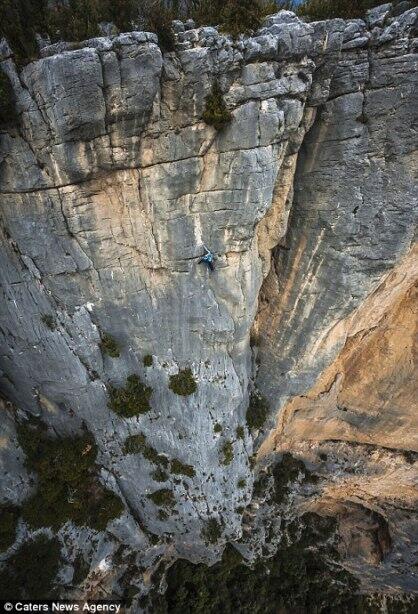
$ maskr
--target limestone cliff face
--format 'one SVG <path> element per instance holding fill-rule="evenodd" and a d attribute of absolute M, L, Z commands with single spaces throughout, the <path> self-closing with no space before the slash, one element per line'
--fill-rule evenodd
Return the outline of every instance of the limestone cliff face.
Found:
<path fill-rule="evenodd" d="M 4 396 L 23 412 L 38 415 L 57 434 L 77 433 L 84 422 L 98 445 L 103 481 L 123 498 L 127 511 L 94 541 L 88 531 L 64 527 L 60 534 L 88 554 L 93 566 L 123 545 L 136 552 L 138 566 L 150 566 L 158 555 L 216 561 L 226 541 L 241 539 L 243 522 L 251 525 L 253 435 L 246 426 L 249 387 L 254 378 L 273 409 L 267 426 L 258 436 L 261 464 L 274 458 L 274 452 L 290 451 L 321 472 L 320 486 L 300 507 L 339 517 L 346 568 L 367 578 L 368 588 L 418 590 L 417 582 L 406 569 L 412 555 L 414 470 L 399 451 L 417 451 L 415 374 L 416 260 L 413 244 L 416 209 L 416 8 L 392 19 L 388 8 L 373 12 L 368 22 L 336 20 L 307 24 L 285 11 L 269 18 L 260 32 L 235 42 L 212 27 L 178 31 L 176 52 L 162 54 L 155 35 L 139 32 L 87 41 L 75 50 L 68 43 L 45 47 L 42 58 L 17 71 L 6 43 L 1 44 L 1 67 L 12 80 L 20 119 L 18 127 L 0 133 L 1 247 L 1 384 Z M 163 519 L 147 495 L 163 487 L 152 478 L 154 465 L 142 456 L 124 453 L 125 438 L 141 433 L 159 453 L 193 467 L 194 477 L 169 476 L 166 485 L 176 498 L 174 512 Z M 8 411 L 2 443 L 3 499 L 21 503 L 32 487 L 14 436 L 15 413 Z M 108 407 L 109 386 L 122 386 L 132 373 L 152 387 L 152 412 L 124 420 Z M 202 120 L 206 97 L 217 80 L 233 120 L 219 133 Z M 193 396 L 177 396 L 169 387 L 170 376 L 190 367 L 198 387 Z M 112 334 L 121 349 L 119 359 L 103 355 L 98 344 L 102 333 Z M 350 530 L 362 520 L 370 525 L 370 539 L 353 549 Z M 216 255 L 216 271 L 212 274 L 198 262 L 205 243 Z M 223 527 L 216 545 L 205 543 L 205 526 L 213 518 Z M 359 476 L 345 475 L 340 455 L 359 467 Z M 391 555 L 381 575 L 373 571 L 385 552 Z M 400 581 L 395 562 L 401 551 L 406 575 Z M 322 441 L 331 460 L 317 464 Z M 376 546 L 376 517 L 385 528 Z M 232 458 L 225 464 L 224 444 L 232 444 Z M 362 444 L 374 446 L 376 456 L 371 459 Z M 149 544 L 149 532 L 161 539 L 158 546 Z M 143 365 L 143 356 L 152 354 L 152 367 Z M 54 326 L 47 327 L 45 315 L 54 317 Z M 391 521 L 398 522 L 399 534 L 393 534 Z M 250 334 L 259 341 L 251 349 Z"/>

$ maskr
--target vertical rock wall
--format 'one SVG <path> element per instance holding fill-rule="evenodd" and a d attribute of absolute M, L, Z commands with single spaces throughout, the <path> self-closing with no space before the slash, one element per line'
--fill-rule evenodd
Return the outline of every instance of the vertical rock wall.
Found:
<path fill-rule="evenodd" d="M 10 76 L 17 99 L 19 125 L 0 134 L 1 290 L 1 384 L 4 394 L 23 411 L 38 415 L 58 433 L 76 433 L 84 422 L 97 441 L 103 481 L 122 495 L 127 512 L 108 529 L 123 543 L 137 546 L 146 542 L 142 529 L 164 537 L 186 558 L 214 560 L 225 540 L 241 538 L 242 509 L 250 502 L 252 490 L 252 437 L 245 424 L 249 383 L 255 372 L 249 336 L 253 323 L 260 339 L 258 384 L 276 411 L 290 397 L 306 390 L 343 345 L 344 334 L 333 339 L 328 331 L 360 304 L 411 245 L 413 214 L 414 85 L 413 42 L 416 9 L 385 25 L 335 20 L 305 25 L 287 11 L 271 17 L 256 36 L 235 42 L 211 28 L 179 31 L 176 51 L 162 55 L 154 35 L 136 32 L 87 41 L 77 50 L 67 43 L 43 49 L 43 58 L 17 72 L 6 44 L 2 44 L 1 68 Z M 108 386 L 121 386 L 134 373 L 153 389 L 149 414 L 123 420 L 108 407 Z M 167 484 L 156 483 L 151 474 L 156 467 L 141 455 L 125 455 L 123 445 L 127 436 L 142 433 L 160 454 L 193 466 L 195 477 L 170 476 Z M 20 501 L 28 490 L 28 475 L 11 451 L 17 446 L 10 420 L 3 449 L 4 470 L 14 477 L 5 482 L 4 498 Z M 202 121 L 205 99 L 217 79 L 233 119 L 220 133 Z M 192 396 L 180 397 L 169 390 L 169 376 L 190 367 L 198 388 Z M 173 491 L 176 506 L 165 520 L 147 495 L 163 486 Z M 104 356 L 99 347 L 101 332 L 113 335 L 122 351 L 119 358 Z M 223 540 L 209 547 L 202 533 L 211 518 L 221 524 Z M 214 274 L 198 263 L 205 244 L 217 255 Z M 232 444 L 232 460 L 225 464 L 223 445 Z M 142 363 L 147 354 L 154 356 L 151 368 Z M 54 317 L 53 330 L 46 325 L 45 314 Z M 244 427 L 245 438 L 237 437 L 237 427 Z"/>

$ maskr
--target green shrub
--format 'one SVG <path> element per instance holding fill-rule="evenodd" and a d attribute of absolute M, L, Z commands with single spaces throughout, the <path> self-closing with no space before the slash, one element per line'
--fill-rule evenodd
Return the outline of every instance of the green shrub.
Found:
<path fill-rule="evenodd" d="M 215 424 L 213 429 L 215 433 L 221 433 L 223 429 L 222 428 L 221 424 L 217 423 Z"/>
<path fill-rule="evenodd" d="M 17 120 L 17 114 L 15 104 L 15 96 L 9 79 L 0 67 L 0 126 L 9 126 L 15 124 Z"/>
<path fill-rule="evenodd" d="M 98 531 L 104 531 L 109 523 L 113 520 L 120 517 L 124 510 L 123 504 L 120 498 L 110 490 L 99 487 L 103 490 L 99 495 L 95 497 L 89 505 L 90 523 L 88 526 Z"/>
<path fill-rule="evenodd" d="M 100 32 L 98 24 L 101 20 L 100 0 L 69 0 L 68 5 L 64 4 L 59 4 L 49 10 L 47 14 L 47 23 L 48 31 L 53 41 L 61 40 L 70 41 L 81 41 L 98 36 Z"/>
<path fill-rule="evenodd" d="M 125 454 L 137 454 L 142 453 L 145 447 L 147 446 L 146 441 L 146 436 L 142 433 L 138 434 L 127 437 L 125 441 L 123 450 Z"/>
<path fill-rule="evenodd" d="M 73 572 L 72 585 L 77 587 L 84 581 L 90 570 L 90 566 L 85 560 L 81 553 L 77 555 L 77 556 L 73 564 Z"/>
<path fill-rule="evenodd" d="M 192 16 L 196 23 L 201 26 L 208 25 L 220 25 L 222 29 L 236 38 L 239 34 L 246 33 L 256 30 L 260 27 L 265 16 L 272 14 L 283 8 L 291 8 L 292 1 L 283 0 L 278 4 L 273 0 L 199 0 L 193 3 Z"/>
<path fill-rule="evenodd" d="M 225 4 L 225 0 L 196 0 L 193 4 L 191 15 L 198 26 L 214 26 L 219 25 L 221 12 Z"/>
<path fill-rule="evenodd" d="M 14 53 L 16 61 L 20 65 L 37 58 L 39 54 L 35 34 L 36 32 L 45 33 L 47 29 L 46 24 L 47 4 L 48 0 L 1 0 L 0 5 L 0 37 L 5 37 Z"/>
<path fill-rule="evenodd" d="M 214 126 L 216 130 L 222 130 L 232 119 L 232 114 L 227 108 L 224 101 L 222 92 L 217 81 L 214 82 L 211 93 L 206 98 L 205 109 L 203 115 L 203 119 L 206 123 L 206 124 Z"/>
<path fill-rule="evenodd" d="M 0 553 L 6 550 L 15 542 L 16 536 L 16 532 L 20 511 L 18 507 L 10 504 L 0 504 Z"/>
<path fill-rule="evenodd" d="M 116 358 L 120 356 L 120 350 L 118 344 L 112 335 L 108 333 L 103 333 L 101 336 L 100 348 L 103 354 L 106 354 L 112 358 Z"/>
<path fill-rule="evenodd" d="M 266 400 L 258 391 L 253 391 L 250 396 L 249 405 L 246 413 L 246 417 L 247 425 L 250 430 L 256 429 L 260 429 L 264 424 L 268 415 L 269 409 L 268 404 Z"/>
<path fill-rule="evenodd" d="M 233 445 L 231 441 L 226 441 L 228 442 L 225 442 L 222 448 L 222 464 L 224 465 L 228 465 L 232 462 L 234 455 L 233 449 Z"/>
<path fill-rule="evenodd" d="M 6 568 L 0 572 L 0 592 L 2 599 L 14 599 L 18 598 L 29 599 L 45 599 L 53 596 L 54 581 L 60 566 L 60 545 L 57 539 L 49 539 L 43 534 L 22 545 L 19 549 L 7 562 Z"/>
<path fill-rule="evenodd" d="M 181 475 L 185 475 L 192 478 L 196 475 L 195 469 L 190 465 L 183 463 L 177 459 L 173 459 L 170 463 L 170 467 L 171 473 Z"/>
<path fill-rule="evenodd" d="M 238 439 L 244 440 L 245 438 L 245 431 L 243 426 L 238 426 L 236 430 L 236 435 Z"/>
<path fill-rule="evenodd" d="M 146 495 L 153 503 L 159 507 L 165 507 L 172 508 L 175 504 L 175 498 L 172 491 L 166 488 L 164 488 L 153 492 L 153 493 Z"/>
<path fill-rule="evenodd" d="M 156 467 L 158 468 L 151 474 L 151 476 L 155 481 L 160 482 L 166 482 L 169 478 L 168 474 L 160 467 Z"/>
<path fill-rule="evenodd" d="M 44 324 L 52 331 L 56 330 L 57 325 L 56 323 L 56 319 L 50 314 L 45 314 L 47 313 L 43 314 L 42 313 L 41 319 Z"/>
<path fill-rule="evenodd" d="M 95 464 L 97 448 L 90 434 L 79 437 L 51 439 L 37 421 L 33 421 L 18 426 L 18 442 L 26 454 L 25 465 L 28 470 L 37 474 L 37 489 L 34 495 L 25 500 L 22 507 L 22 517 L 32 528 L 49 527 L 57 530 L 61 525 L 70 520 L 78 526 L 87 526 L 97 530 L 104 530 L 110 520 L 119 516 L 123 510 L 123 505 L 117 496 L 100 484 L 97 478 L 97 468 Z"/>
<path fill-rule="evenodd" d="M 101 17 L 100 21 L 105 21 L 114 23 L 120 32 L 127 32 L 132 30 L 134 23 L 138 20 L 139 10 L 139 5 L 137 0 L 102 0 L 100 7 L 101 13 L 100 17 Z"/>
<path fill-rule="evenodd" d="M 237 484 L 238 488 L 243 489 L 245 488 L 246 484 L 246 480 L 242 478 L 240 478 L 237 482 Z"/>
<path fill-rule="evenodd" d="M 143 363 L 145 367 L 149 367 L 152 366 L 153 362 L 153 358 L 152 355 L 148 354 L 143 357 Z"/>
<path fill-rule="evenodd" d="M 152 388 L 147 386 L 143 385 L 139 377 L 133 374 L 127 377 L 126 386 L 121 388 L 111 386 L 109 392 L 109 406 L 114 412 L 123 417 L 132 417 L 141 414 L 147 413 L 151 408 L 149 400 L 152 393 Z"/>
<path fill-rule="evenodd" d="M 231 544 L 226 547 L 221 561 L 209 567 L 203 564 L 195 564 L 183 559 L 177 560 L 169 569 L 166 576 L 167 589 L 163 597 L 155 591 L 150 595 L 149 612 L 167 612 L 171 614 L 192 613 L 218 614 L 218 612 L 248 614 L 308 613 L 331 612 L 364 612 L 358 606 L 363 598 L 357 594 L 358 583 L 347 571 L 332 562 L 340 560 L 338 552 L 332 545 L 335 540 L 335 522 L 314 514 L 305 514 L 302 518 L 286 525 L 286 533 L 294 535 L 293 541 L 283 539 L 276 553 L 268 559 L 256 561 L 251 568 Z M 212 543 L 220 536 L 216 520 L 213 524 L 214 535 Z"/>
<path fill-rule="evenodd" d="M 305 483 L 316 483 L 317 477 L 308 470 L 303 461 L 294 457 L 289 453 L 284 453 L 280 462 L 275 464 L 272 470 L 272 473 L 274 481 L 274 488 L 272 496 L 272 501 L 279 504 L 282 503 L 289 493 L 292 486 L 300 476 Z"/>
<path fill-rule="evenodd" d="M 170 8 L 167 7 L 166 3 L 162 0 L 153 0 L 145 12 L 145 28 L 148 30 L 157 34 L 160 47 L 165 51 L 169 52 L 175 50 L 175 37 L 172 28 L 172 21 L 176 16 L 175 12 Z"/>
<path fill-rule="evenodd" d="M 205 541 L 211 544 L 215 544 L 219 540 L 222 535 L 222 525 L 214 518 L 210 518 L 207 522 L 201 533 L 202 536 Z"/>
<path fill-rule="evenodd" d="M 142 433 L 130 436 L 124 441 L 124 454 L 142 454 L 149 462 L 160 465 L 166 468 L 168 467 L 168 459 L 164 455 L 160 455 L 155 448 L 154 448 L 147 443 L 146 436 Z"/>
<path fill-rule="evenodd" d="M 197 391 L 197 385 L 190 368 L 185 368 L 187 369 L 180 370 L 178 374 L 170 376 L 170 381 L 169 388 L 176 394 L 182 396 L 186 396 L 191 395 Z"/>
<path fill-rule="evenodd" d="M 364 17 L 367 10 L 382 4 L 382 0 L 306 0 L 298 9 L 298 14 L 313 20 L 323 20 L 335 18 L 343 18 L 348 19 Z"/>
<path fill-rule="evenodd" d="M 317 476 L 311 473 L 305 465 L 302 460 L 295 458 L 289 453 L 284 453 L 281 460 L 277 463 L 267 472 L 262 472 L 254 484 L 254 489 L 253 493 L 254 497 L 264 497 L 267 491 L 271 502 L 279 504 L 286 500 L 291 490 L 293 484 L 299 479 L 305 483 L 310 483 L 315 484 L 318 480 Z M 269 489 L 272 484 L 273 488 Z"/>
<path fill-rule="evenodd" d="M 259 0 L 229 0 L 225 3 L 221 13 L 221 23 L 222 29 L 229 33 L 235 38 L 244 33 L 250 33 L 260 28 L 263 18 L 270 12 L 276 12 L 275 10 L 271 11 L 271 3 L 267 4 Z"/>

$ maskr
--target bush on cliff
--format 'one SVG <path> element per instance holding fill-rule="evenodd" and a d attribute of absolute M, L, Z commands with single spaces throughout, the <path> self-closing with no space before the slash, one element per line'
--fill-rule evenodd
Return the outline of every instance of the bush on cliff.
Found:
<path fill-rule="evenodd" d="M 0 126 L 8 126 L 15 123 L 17 119 L 17 115 L 15 105 L 15 99 L 10 81 L 6 74 L 0 69 Z"/>
<path fill-rule="evenodd" d="M 6 563 L 6 568 L 0 572 L 0 592 L 2 599 L 15 599 L 19 598 L 28 599 L 44 599 L 53 596 L 54 580 L 59 570 L 61 546 L 57 539 L 49 539 L 44 535 L 40 535 L 22 545 Z"/>
<path fill-rule="evenodd" d="M 6 550 L 14 543 L 16 536 L 16 532 L 20 511 L 18 507 L 10 504 L 2 504 L 0 507 L 0 553 Z"/>
<path fill-rule="evenodd" d="M 127 377 L 126 386 L 118 388 L 111 385 L 109 392 L 109 407 L 116 413 L 123 417 L 132 417 L 141 414 L 147 413 L 151 408 L 149 401 L 152 393 L 152 388 L 143 384 L 137 375 L 133 374 Z"/>
<path fill-rule="evenodd" d="M 103 333 L 101 336 L 100 348 L 103 354 L 105 354 L 113 358 L 116 358 L 120 356 L 120 350 L 117 342 L 111 334 L 107 333 Z"/>
<path fill-rule="evenodd" d="M 216 130 L 220 130 L 226 126 L 232 119 L 232 113 L 228 110 L 224 101 L 222 92 L 218 83 L 215 81 L 210 94 L 206 98 L 205 109 L 203 115 L 203 120 L 209 125 L 215 126 Z"/>
<path fill-rule="evenodd" d="M 335 546 L 335 520 L 307 513 L 300 519 L 287 523 L 284 537 L 275 555 L 265 560 L 255 561 L 250 567 L 239 553 L 230 544 L 225 549 L 221 561 L 210 567 L 203 564 L 194 564 L 182 559 L 176 561 L 169 569 L 166 576 L 166 591 L 164 595 L 152 591 L 148 598 L 149 611 L 174 614 L 189 614 L 203 612 L 207 614 L 239 612 L 243 614 L 263 613 L 267 614 L 307 612 L 311 613 L 330 612 L 328 604 L 332 604 L 332 612 L 359 612 L 363 610 L 355 608 L 357 583 L 349 573 L 329 561 L 340 559 Z M 216 519 L 203 536 L 213 543 L 218 539 L 219 532 Z"/>
<path fill-rule="evenodd" d="M 197 385 L 192 372 L 190 368 L 185 368 L 187 369 L 180 370 L 178 374 L 170 376 L 170 381 L 169 388 L 176 394 L 182 396 L 188 396 L 196 392 L 197 388 Z"/>
<path fill-rule="evenodd" d="M 153 447 L 147 443 L 147 437 L 142 433 L 129 436 L 125 441 L 123 450 L 125 454 L 140 454 L 150 462 L 161 466 L 167 468 L 169 462 L 167 457 L 161 454 Z"/>
<path fill-rule="evenodd" d="M 268 404 L 266 400 L 258 391 L 253 391 L 250 396 L 249 405 L 246 414 L 246 419 L 249 430 L 256 429 L 260 429 L 264 424 L 267 418 L 269 409 Z"/>
<path fill-rule="evenodd" d="M 119 516 L 123 510 L 122 502 L 115 494 L 101 485 L 97 478 L 97 468 L 96 464 L 97 448 L 90 434 L 77 437 L 70 437 L 54 439 L 48 436 L 46 431 L 38 421 L 33 420 L 18 426 L 18 441 L 26 455 L 25 464 L 29 471 L 36 473 L 37 479 L 37 491 L 22 504 L 22 517 L 32 528 L 49 527 L 57 529 L 69 520 L 80 526 L 87 526 L 97 530 L 104 530 L 109 521 Z"/>

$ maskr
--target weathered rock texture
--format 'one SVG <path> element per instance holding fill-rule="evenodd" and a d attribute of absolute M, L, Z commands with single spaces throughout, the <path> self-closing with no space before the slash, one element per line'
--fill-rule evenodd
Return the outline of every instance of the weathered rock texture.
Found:
<path fill-rule="evenodd" d="M 0 134 L 1 230 L 2 234 L 1 383 L 5 396 L 24 412 L 37 414 L 58 433 L 76 433 L 84 421 L 99 446 L 103 480 L 124 498 L 127 513 L 94 541 L 87 530 L 61 529 L 68 541 L 88 550 L 92 566 L 123 544 L 135 550 L 139 563 L 147 567 L 159 553 L 183 555 L 192 560 L 216 560 L 225 542 L 242 536 L 242 507 L 251 503 L 253 478 L 249 460 L 254 447 L 245 423 L 249 384 L 255 374 L 254 351 L 259 365 L 256 383 L 272 404 L 271 426 L 278 421 L 259 453 L 289 450 L 316 466 L 321 441 L 336 462 L 321 463 L 321 488 L 303 503 L 307 509 L 338 516 L 345 541 L 347 566 L 373 588 L 414 591 L 418 584 L 407 569 L 413 549 L 413 467 L 398 450 L 417 450 L 414 339 L 416 261 L 412 248 L 416 210 L 416 8 L 395 18 L 383 17 L 375 23 L 334 21 L 305 24 L 286 11 L 271 17 L 255 36 L 235 42 L 210 27 L 178 32 L 176 52 L 162 55 L 154 35 L 138 32 L 88 41 L 74 51 L 64 44 L 42 49 L 43 57 L 17 72 L 7 47 L 3 43 L 1 67 L 12 79 L 20 120 L 18 127 Z M 163 520 L 146 495 L 162 487 L 150 476 L 155 467 L 141 456 L 123 454 L 125 437 L 142 432 L 159 452 L 193 466 L 195 478 L 172 476 L 164 486 L 173 490 L 176 502 L 173 513 Z M 121 419 L 108 406 L 108 385 L 122 385 L 132 372 L 153 388 L 151 412 L 137 418 Z M 29 479 L 16 448 L 12 412 L 2 442 L 3 499 L 19 502 L 29 493 Z M 217 79 L 234 118 L 220 133 L 202 121 L 205 99 Z M 169 390 L 169 376 L 189 366 L 197 382 L 197 392 L 185 398 Z M 122 351 L 119 358 L 104 356 L 99 349 L 100 331 L 112 334 Z M 219 544 L 208 546 L 201 534 L 211 517 L 223 524 Z M 213 275 L 198 262 L 205 244 L 218 256 Z M 339 451 L 358 468 L 359 477 L 337 470 Z M 348 535 L 364 523 L 371 528 L 357 547 Z M 233 443 L 233 461 L 224 465 L 222 449 L 226 442 Z M 151 548 L 146 531 L 166 541 Z M 53 331 L 45 325 L 45 313 L 57 320 Z M 390 552 L 383 574 L 374 567 Z M 260 343 L 253 351 L 250 346 L 250 330 Z M 145 354 L 153 355 L 152 367 L 142 365 Z M 402 573 L 395 564 L 399 551 L 403 557 Z M 235 435 L 240 425 L 246 430 L 244 440 Z M 237 488 L 237 479 L 245 479 L 245 488 Z M 371 454 L 362 445 L 375 446 Z"/>

